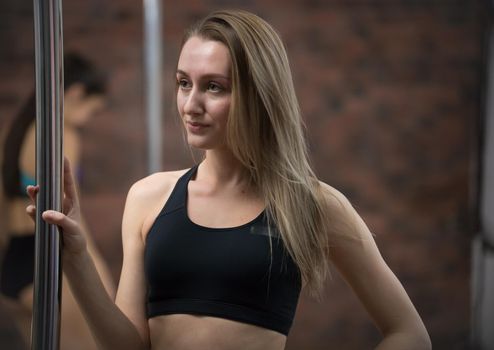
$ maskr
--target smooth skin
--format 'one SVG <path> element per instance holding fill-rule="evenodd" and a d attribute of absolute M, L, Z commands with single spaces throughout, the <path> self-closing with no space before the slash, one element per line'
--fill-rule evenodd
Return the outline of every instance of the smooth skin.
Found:
<path fill-rule="evenodd" d="M 170 194 L 177 180 L 186 171 L 156 173 L 135 183 L 129 191 L 123 216 L 122 230 L 124 257 L 118 292 L 114 303 L 105 291 L 86 248 L 85 233 L 79 224 L 80 212 L 78 196 L 67 159 L 64 163 L 65 179 L 64 188 L 65 196 L 63 214 L 48 210 L 42 214 L 45 221 L 61 226 L 64 232 L 64 270 L 101 349 L 158 349 L 181 350 L 216 349 L 283 350 L 287 337 L 272 330 L 220 318 L 182 314 L 158 316 L 148 320 L 145 313 L 146 293 L 143 259 L 146 235 Z M 199 166 L 196 178 L 189 182 L 187 212 L 192 222 L 209 227 L 229 227 L 241 225 L 255 218 L 265 208 L 265 203 L 248 184 L 248 179 L 240 164 L 232 155 L 224 141 L 228 112 L 231 101 L 230 74 L 231 61 L 227 48 L 221 43 L 192 36 L 185 44 L 179 59 L 177 73 L 177 103 L 179 112 L 187 132 L 188 143 L 194 147 L 205 150 L 205 159 Z M 321 183 L 331 206 L 340 211 L 329 216 L 354 221 L 359 232 L 348 232 L 349 235 L 359 234 L 363 239 L 358 242 L 331 236 L 332 250 L 329 259 L 340 271 L 368 311 L 384 336 L 377 349 L 430 349 L 430 341 L 422 321 L 400 283 L 384 262 L 367 227 L 344 196 L 329 185 Z M 27 191 L 34 200 L 38 189 L 30 186 Z M 27 207 L 28 214 L 35 217 L 34 205 Z M 339 199 L 344 206 L 335 205 L 335 198 Z"/>

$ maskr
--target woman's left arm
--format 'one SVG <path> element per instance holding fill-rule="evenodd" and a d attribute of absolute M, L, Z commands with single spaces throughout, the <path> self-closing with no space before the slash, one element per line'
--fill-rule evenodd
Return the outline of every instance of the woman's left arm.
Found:
<path fill-rule="evenodd" d="M 364 222 L 344 195 L 326 184 L 322 184 L 326 199 L 329 204 L 328 210 L 332 210 L 331 214 L 326 217 L 334 219 L 326 224 L 330 227 L 337 227 L 340 232 L 329 232 L 330 244 L 329 251 L 329 259 L 340 272 L 362 303 L 383 335 L 383 339 L 375 349 L 383 350 L 387 349 L 414 350 L 431 349 L 431 342 L 425 326 L 402 285 L 384 261 L 378 249 L 371 233 Z"/>

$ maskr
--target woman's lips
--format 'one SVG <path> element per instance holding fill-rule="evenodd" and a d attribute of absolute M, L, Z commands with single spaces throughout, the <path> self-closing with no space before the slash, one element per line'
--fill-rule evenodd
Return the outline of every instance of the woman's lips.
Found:
<path fill-rule="evenodd" d="M 199 133 L 201 132 L 208 127 L 208 126 L 209 125 L 196 122 L 187 122 L 187 126 L 188 130 L 194 133 Z"/>

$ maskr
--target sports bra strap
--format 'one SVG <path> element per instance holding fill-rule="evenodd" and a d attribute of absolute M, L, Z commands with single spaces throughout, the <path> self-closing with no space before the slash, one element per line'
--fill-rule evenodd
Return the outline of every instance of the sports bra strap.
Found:
<path fill-rule="evenodd" d="M 186 205 L 187 189 L 188 183 L 195 174 L 197 172 L 198 164 L 196 164 L 181 176 L 178 180 L 167 201 L 160 214 L 161 215 L 167 214 L 183 207 Z"/>

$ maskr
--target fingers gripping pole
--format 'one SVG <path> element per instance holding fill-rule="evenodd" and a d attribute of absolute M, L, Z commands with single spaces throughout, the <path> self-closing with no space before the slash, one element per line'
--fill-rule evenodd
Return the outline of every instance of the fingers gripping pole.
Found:
<path fill-rule="evenodd" d="M 50 209 L 61 211 L 62 158 L 63 130 L 63 57 L 62 34 L 62 8 L 61 0 L 34 0 L 35 43 L 36 69 L 36 181 L 40 188 L 37 199 L 35 258 L 35 267 L 31 348 L 35 350 L 50 350 L 59 348 L 61 297 L 61 239 L 59 229 L 53 225 L 49 225 L 41 219 L 41 212 Z"/>

